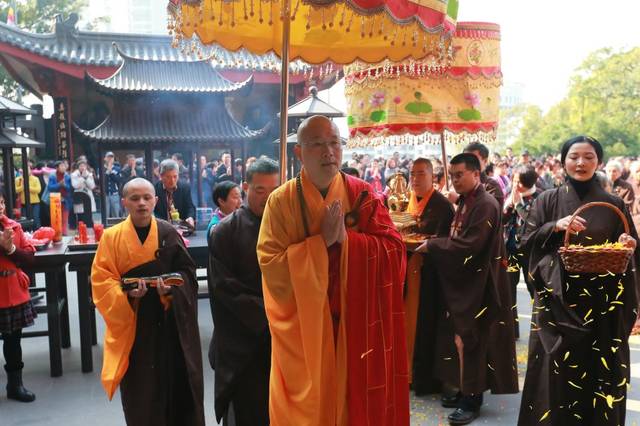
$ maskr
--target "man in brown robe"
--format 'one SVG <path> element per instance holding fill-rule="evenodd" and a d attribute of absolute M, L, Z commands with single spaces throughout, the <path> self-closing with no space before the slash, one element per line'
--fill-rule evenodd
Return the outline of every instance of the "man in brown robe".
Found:
<path fill-rule="evenodd" d="M 442 326 L 438 327 L 437 344 L 438 354 L 435 367 L 438 376 L 443 382 L 460 388 L 460 396 L 456 410 L 449 417 L 449 422 L 456 425 L 469 423 L 478 417 L 485 390 L 491 389 L 492 393 L 518 393 L 518 388 L 514 332 L 510 290 L 506 270 L 506 256 L 501 224 L 501 208 L 493 197 L 489 195 L 480 181 L 480 163 L 474 154 L 465 153 L 455 156 L 450 162 L 450 172 L 454 188 L 460 196 L 457 210 L 449 236 L 429 239 L 416 250 L 431 258 L 437 272 L 441 301 L 447 309 L 440 319 Z"/>
<path fill-rule="evenodd" d="M 209 293 L 214 326 L 214 333 L 209 352 L 209 361 L 215 372 L 215 409 L 218 422 L 224 418 L 223 425 L 250 426 L 269 426 L 268 408 L 271 343 L 262 290 L 262 276 L 258 262 L 256 248 L 262 218 L 268 197 L 279 185 L 279 166 L 271 159 L 259 159 L 249 167 L 243 187 L 247 195 L 247 203 L 220 222 L 211 232 L 209 239 L 210 266 L 209 283 Z"/>
<path fill-rule="evenodd" d="M 127 426 L 204 426 L 202 360 L 197 318 L 197 286 L 194 263 L 188 253 L 180 236 L 170 224 L 152 217 L 157 198 L 150 182 L 141 178 L 134 178 L 123 187 L 123 200 L 129 214 L 126 220 L 106 230 L 99 244 L 92 267 L 91 275 L 93 299 L 106 324 L 102 383 L 110 399 L 119 385 Z M 134 289 L 122 290 L 122 278 L 137 278 L 162 275 L 169 273 L 180 273 L 183 285 L 172 287 L 159 280 L 156 288 L 148 288 L 142 279 Z"/>
<path fill-rule="evenodd" d="M 434 266 L 429 257 L 413 252 L 408 263 L 407 286 L 405 309 L 408 327 L 408 354 L 413 363 L 412 387 L 417 396 L 441 391 L 441 383 L 434 376 L 435 345 L 439 314 L 442 310 L 438 295 L 437 275 Z M 418 158 L 413 163 L 410 173 L 411 196 L 408 211 L 418 218 L 418 232 L 424 235 L 442 237 L 448 235 L 454 212 L 452 204 L 433 186 L 433 165 L 428 159 Z"/>
<path fill-rule="evenodd" d="M 485 145 L 479 142 L 473 142 L 466 146 L 463 152 L 473 154 L 478 158 L 481 168 L 480 179 L 486 190 L 490 195 L 494 196 L 501 208 L 504 205 L 505 195 L 499 183 L 495 180 L 489 177 L 485 172 L 488 163 L 489 155 L 489 150 Z"/>

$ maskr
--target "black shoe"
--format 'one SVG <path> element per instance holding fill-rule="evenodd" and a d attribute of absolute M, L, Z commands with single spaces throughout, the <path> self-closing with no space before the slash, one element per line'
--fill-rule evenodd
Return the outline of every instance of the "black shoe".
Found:
<path fill-rule="evenodd" d="M 465 425 L 470 423 L 474 421 L 479 415 L 479 410 L 475 411 L 467 411 L 461 408 L 457 408 L 453 413 L 448 416 L 448 418 L 450 425 Z"/>
<path fill-rule="evenodd" d="M 22 370 L 17 370 L 19 371 L 7 372 L 8 382 L 6 387 L 7 393 L 7 398 L 23 402 L 33 402 L 36 398 L 34 394 L 28 390 L 24 388 L 22 381 Z"/>
<path fill-rule="evenodd" d="M 447 394 L 443 393 L 441 396 L 441 405 L 445 408 L 457 408 L 459 402 L 462 395 L 460 392 L 458 392 L 454 394 Z"/>

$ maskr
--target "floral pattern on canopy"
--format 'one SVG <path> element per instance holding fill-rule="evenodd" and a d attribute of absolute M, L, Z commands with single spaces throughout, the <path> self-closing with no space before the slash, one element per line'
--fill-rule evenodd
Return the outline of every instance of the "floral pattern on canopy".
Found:
<path fill-rule="evenodd" d="M 468 22 L 458 24 L 453 41 L 454 57 L 450 67 L 436 69 L 430 68 L 420 61 L 409 60 L 398 63 L 387 61 L 375 65 L 356 63 L 345 67 L 348 120 L 350 131 L 349 147 L 410 144 L 440 143 L 444 134 L 446 142 L 467 142 L 475 141 L 490 142 L 495 139 L 499 116 L 500 90 L 502 83 L 500 43 L 500 28 L 497 24 Z"/>

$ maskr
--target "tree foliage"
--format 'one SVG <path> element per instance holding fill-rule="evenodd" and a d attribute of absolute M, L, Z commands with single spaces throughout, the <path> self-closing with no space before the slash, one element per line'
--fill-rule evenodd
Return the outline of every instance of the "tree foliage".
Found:
<path fill-rule="evenodd" d="M 533 110 L 522 111 L 519 119 L 523 123 L 513 148 L 526 148 L 534 153 L 557 152 L 561 143 L 568 138 L 582 134 L 593 136 L 604 144 L 606 156 L 631 155 L 640 155 L 640 47 L 624 51 L 615 51 L 611 49 L 602 49 L 592 53 L 573 74 L 568 95 L 541 117 Z"/>

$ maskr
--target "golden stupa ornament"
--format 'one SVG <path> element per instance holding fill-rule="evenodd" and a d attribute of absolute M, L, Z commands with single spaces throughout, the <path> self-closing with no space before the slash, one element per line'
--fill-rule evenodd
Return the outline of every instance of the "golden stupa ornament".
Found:
<path fill-rule="evenodd" d="M 417 224 L 415 217 L 407 211 L 409 205 L 410 195 L 409 187 L 406 179 L 402 172 L 397 172 L 391 179 L 389 183 L 390 190 L 390 194 L 388 198 L 388 204 L 391 218 L 398 231 L 403 232 L 411 232 Z"/>

